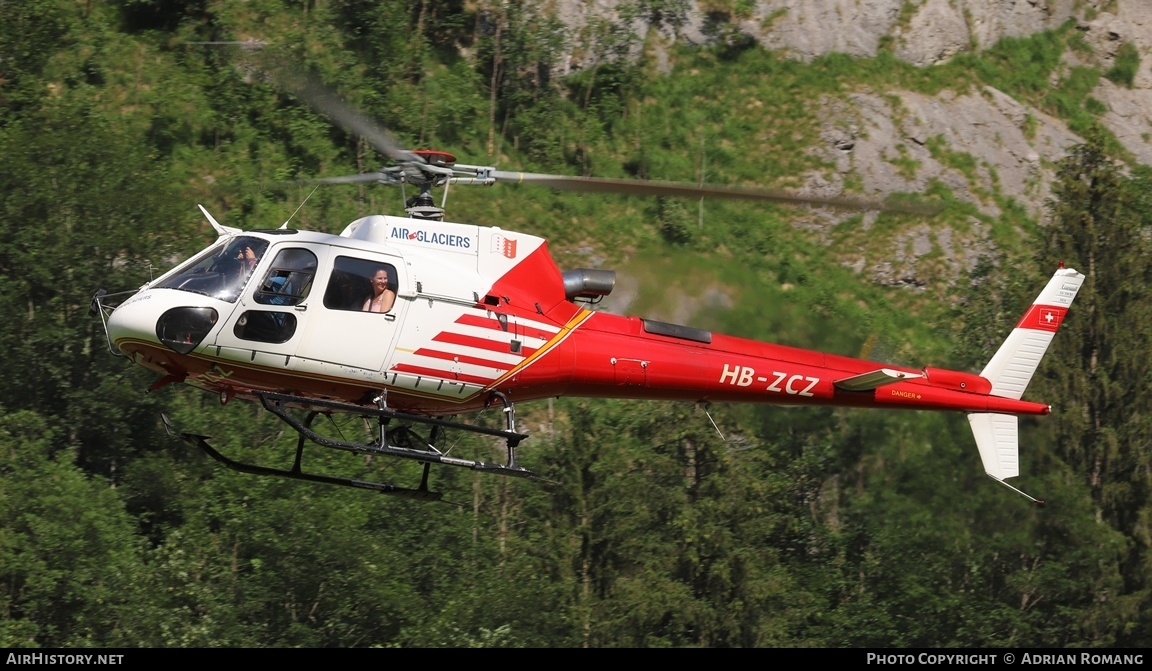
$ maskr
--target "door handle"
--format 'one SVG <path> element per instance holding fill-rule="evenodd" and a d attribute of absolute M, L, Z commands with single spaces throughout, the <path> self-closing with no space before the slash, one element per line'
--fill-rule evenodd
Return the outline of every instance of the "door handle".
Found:
<path fill-rule="evenodd" d="M 307 307 L 308 307 L 307 304 L 299 304 L 294 307 L 295 310 L 301 312 L 306 311 Z"/>

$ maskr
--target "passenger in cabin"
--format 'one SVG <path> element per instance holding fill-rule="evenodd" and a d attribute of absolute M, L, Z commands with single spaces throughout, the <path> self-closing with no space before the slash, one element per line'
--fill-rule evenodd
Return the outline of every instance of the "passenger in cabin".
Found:
<path fill-rule="evenodd" d="M 370 281 L 372 286 L 373 295 L 365 300 L 362 309 L 364 311 L 384 313 L 392 309 L 396 296 L 395 291 L 389 287 L 390 278 L 388 270 L 384 268 L 378 268 Z"/>

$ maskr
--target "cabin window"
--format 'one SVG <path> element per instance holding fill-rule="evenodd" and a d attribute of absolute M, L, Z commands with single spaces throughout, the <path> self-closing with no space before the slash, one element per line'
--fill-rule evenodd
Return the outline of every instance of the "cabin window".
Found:
<path fill-rule="evenodd" d="M 297 248 L 289 248 L 279 251 L 253 296 L 255 303 L 271 305 L 296 306 L 307 297 L 315 275 L 317 266 L 316 256 L 310 250 Z"/>
<path fill-rule="evenodd" d="M 339 256 L 334 261 L 333 270 L 324 295 L 324 307 L 334 310 L 388 312 L 392 310 L 398 288 L 396 268 L 393 264 L 353 257 Z M 387 276 L 383 294 L 376 290 L 373 278 Z"/>
<path fill-rule="evenodd" d="M 212 248 L 157 286 L 202 294 L 230 302 L 235 302 L 269 244 L 266 240 L 245 236 L 232 238 L 226 245 L 219 245 Z"/>
<path fill-rule="evenodd" d="M 250 310 L 242 314 L 237 321 L 233 331 L 236 337 L 245 340 L 269 343 L 284 343 L 291 339 L 296 332 L 297 324 L 296 316 L 290 312 L 258 310 Z"/>

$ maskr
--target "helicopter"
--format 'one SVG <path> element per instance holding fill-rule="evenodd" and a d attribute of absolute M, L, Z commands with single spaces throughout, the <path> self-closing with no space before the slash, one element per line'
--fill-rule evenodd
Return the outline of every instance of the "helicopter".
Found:
<path fill-rule="evenodd" d="M 1086 277 L 1061 264 L 980 374 L 932 367 L 913 368 L 737 337 L 683 325 L 595 310 L 596 304 L 614 291 L 616 273 L 603 268 L 560 269 L 545 239 L 528 233 L 446 220 L 449 186 L 525 183 L 581 192 L 740 199 L 847 209 L 928 213 L 926 207 L 849 198 L 815 198 L 764 188 L 524 173 L 458 163 L 453 153 L 430 149 L 411 150 L 326 90 L 308 84 L 295 92 L 346 130 L 365 139 L 392 162 L 377 172 L 309 180 L 318 184 L 375 183 L 401 187 L 405 216 L 372 214 L 352 221 L 337 235 L 287 227 L 247 230 L 222 225 L 202 205 L 198 207 L 218 236 L 210 246 L 137 289 L 113 294 L 99 289 L 90 310 L 101 318 L 109 351 L 160 375 L 149 391 L 180 383 L 218 395 L 222 404 L 237 399 L 260 404 L 298 434 L 292 467 L 274 468 L 234 460 L 216 450 L 204 435 L 177 432 L 165 416 L 165 428 L 227 467 L 244 473 L 344 486 L 420 500 L 441 500 L 442 494 L 429 488 L 431 466 L 440 465 L 537 480 L 546 480 L 517 461 L 516 449 L 528 437 L 516 424 L 516 404 L 563 396 L 676 401 L 952 411 L 966 413 L 986 475 L 1040 506 L 1044 503 L 1005 481 L 1019 474 L 1018 417 L 1050 414 L 1051 405 L 1022 399 L 1023 393 Z M 422 462 L 422 476 L 414 487 L 306 471 L 302 462 L 306 446 Z M 444 448 L 445 435 L 455 430 L 503 440 L 507 455 L 498 463 L 459 458 Z M 353 415 L 375 423 L 371 440 L 351 441 L 322 435 L 313 425 L 318 416 Z M 491 406 L 504 412 L 499 429 L 460 419 Z M 439 205 L 431 192 L 444 189 Z"/>

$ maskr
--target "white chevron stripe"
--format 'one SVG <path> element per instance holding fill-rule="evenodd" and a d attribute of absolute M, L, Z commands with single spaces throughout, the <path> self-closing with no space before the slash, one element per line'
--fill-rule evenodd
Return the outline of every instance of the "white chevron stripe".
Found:
<path fill-rule="evenodd" d="M 454 324 L 449 328 L 444 330 L 447 333 L 453 333 L 482 339 L 497 342 L 507 343 L 510 339 L 510 334 L 502 331 L 496 331 L 486 328 L 461 324 Z M 537 349 L 545 344 L 548 340 L 529 336 L 518 336 L 516 339 L 520 340 L 523 346 L 534 349 Z"/>
<path fill-rule="evenodd" d="M 517 317 L 517 322 L 522 326 L 541 330 L 555 335 L 560 329 L 555 326 L 555 324 L 545 323 L 523 318 Z"/>
<path fill-rule="evenodd" d="M 507 371 L 491 367 L 464 363 L 459 363 L 449 360 L 415 356 L 410 360 L 404 362 L 413 365 L 443 371 L 446 378 L 453 378 L 452 373 L 458 373 L 486 379 L 490 381 Z"/>
<path fill-rule="evenodd" d="M 517 354 L 507 351 L 499 352 L 449 343 L 433 342 L 426 344 L 424 349 L 431 349 L 456 355 L 483 359 L 506 365 L 509 369 L 524 360 L 524 354 Z M 427 357 L 418 355 L 422 358 L 441 360 L 436 357 Z"/>

